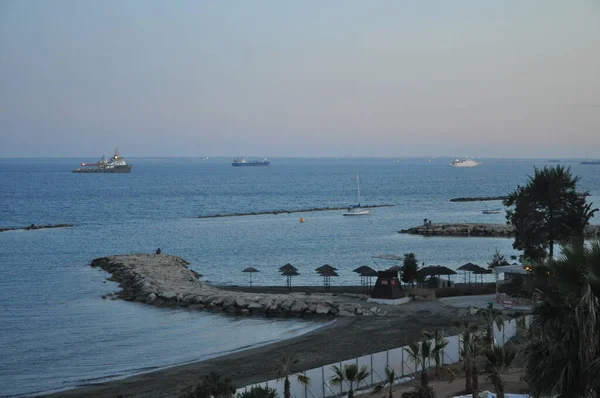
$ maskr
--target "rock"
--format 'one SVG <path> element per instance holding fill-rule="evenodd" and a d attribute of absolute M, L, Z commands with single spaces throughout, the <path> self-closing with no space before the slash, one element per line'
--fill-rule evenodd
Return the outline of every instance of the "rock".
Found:
<path fill-rule="evenodd" d="M 346 317 L 351 316 L 355 316 L 355 314 L 345 310 L 340 310 L 338 314 L 338 316 Z"/>
<path fill-rule="evenodd" d="M 196 304 L 204 304 L 204 297 L 200 296 L 194 296 L 192 302 Z"/>
<path fill-rule="evenodd" d="M 193 303 L 194 301 L 195 296 L 193 295 L 188 295 L 190 294 L 183 296 L 182 301 L 189 303 Z"/>
<path fill-rule="evenodd" d="M 300 301 L 296 301 L 292 306 L 290 309 L 291 312 L 296 313 L 301 313 L 308 308 L 308 307 L 305 302 Z"/>
<path fill-rule="evenodd" d="M 222 305 L 225 298 L 221 296 L 212 296 L 207 300 L 209 301 L 213 304 L 218 306 Z"/>
<path fill-rule="evenodd" d="M 314 312 L 310 310 L 305 310 L 307 311 L 304 311 L 303 315 L 308 316 L 310 316 L 314 314 Z"/>
<path fill-rule="evenodd" d="M 248 307 L 248 303 L 246 301 L 243 297 L 237 297 L 234 302 L 236 307 L 239 308 L 246 308 Z"/>
<path fill-rule="evenodd" d="M 372 307 L 368 310 L 370 311 L 368 312 L 375 313 L 378 311 L 378 307 Z"/>
<path fill-rule="evenodd" d="M 468 310 L 470 315 L 476 315 L 479 311 L 479 309 L 475 307 L 469 307 Z"/>
<path fill-rule="evenodd" d="M 293 305 L 294 304 L 294 300 L 292 299 L 287 299 L 280 304 L 280 308 L 281 308 L 284 310 L 289 311 Z"/>
<path fill-rule="evenodd" d="M 250 302 L 247 307 L 249 309 L 253 311 L 259 310 L 263 310 L 264 308 L 264 306 L 262 304 L 254 302 Z"/>
<path fill-rule="evenodd" d="M 318 304 L 315 309 L 315 313 L 318 314 L 326 315 L 330 313 L 330 307 L 326 306 L 322 304 Z"/>
<path fill-rule="evenodd" d="M 243 310 L 242 308 L 240 312 L 243 314 L 247 315 L 251 313 L 251 311 L 249 309 L 245 308 Z"/>
<path fill-rule="evenodd" d="M 164 299 L 168 299 L 175 298 L 177 295 L 178 294 L 172 291 L 167 291 L 159 293 L 159 296 L 163 297 Z"/>
<path fill-rule="evenodd" d="M 188 306 L 189 309 L 193 309 L 198 310 L 204 309 L 206 307 L 202 304 L 192 304 Z"/>
<path fill-rule="evenodd" d="M 235 306 L 236 299 L 232 296 L 228 296 L 224 298 L 224 299 L 221 306 L 226 309 L 226 308 L 230 308 Z"/>

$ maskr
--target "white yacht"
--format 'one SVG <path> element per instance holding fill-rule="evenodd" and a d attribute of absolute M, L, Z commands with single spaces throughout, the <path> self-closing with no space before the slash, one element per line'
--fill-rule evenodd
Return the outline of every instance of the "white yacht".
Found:
<path fill-rule="evenodd" d="M 476 161 L 471 159 L 465 159 L 463 160 L 457 159 L 449 164 L 451 165 L 449 166 L 456 167 L 475 167 L 481 165 L 482 163 Z"/>

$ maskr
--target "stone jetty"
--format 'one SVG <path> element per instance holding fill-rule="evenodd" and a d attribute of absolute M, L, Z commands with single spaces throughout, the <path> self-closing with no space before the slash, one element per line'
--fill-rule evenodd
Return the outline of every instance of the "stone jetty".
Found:
<path fill-rule="evenodd" d="M 429 236 L 451 236 L 474 237 L 514 237 L 514 226 L 507 224 L 477 223 L 441 223 L 433 224 L 428 225 L 424 225 L 398 231 L 400 233 Z M 600 225 L 588 225 L 585 229 L 585 236 L 588 238 L 600 238 Z"/>
<path fill-rule="evenodd" d="M 385 311 L 366 303 L 367 296 L 357 295 L 353 297 L 318 294 L 305 295 L 300 293 L 284 294 L 249 293 L 226 291 L 202 282 L 198 273 L 188 268 L 189 263 L 180 257 L 161 254 L 129 254 L 98 258 L 92 261 L 91 266 L 100 268 L 112 274 L 109 279 L 118 282 L 122 290 L 116 293 L 103 296 L 103 298 L 119 298 L 157 306 L 174 307 L 185 307 L 198 310 L 210 310 L 236 314 L 276 316 L 323 316 L 328 317 L 365 315 L 384 315 Z"/>
<path fill-rule="evenodd" d="M 344 210 L 348 209 L 348 205 L 344 207 L 332 207 L 312 208 L 293 210 L 285 210 L 265 211 L 259 212 L 237 213 L 218 214 L 212 215 L 202 215 L 196 217 L 202 219 L 212 218 L 235 217 L 245 216 L 268 215 L 288 214 L 297 213 L 313 212 L 332 211 Z M 368 209 L 373 208 L 392 207 L 396 205 L 390 204 L 381 204 L 379 205 L 365 205 L 360 207 Z"/>
<path fill-rule="evenodd" d="M 74 225 L 72 224 L 63 224 L 43 225 L 39 225 L 31 224 L 30 226 L 24 227 L 2 228 L 0 228 L 0 232 L 23 230 L 29 231 L 30 230 L 46 229 L 57 228 L 67 228 L 74 227 Z"/>
<path fill-rule="evenodd" d="M 491 196 L 487 197 L 464 197 L 454 198 L 450 199 L 450 202 L 464 202 L 485 201 L 491 201 L 504 200 L 508 197 L 506 196 Z"/>

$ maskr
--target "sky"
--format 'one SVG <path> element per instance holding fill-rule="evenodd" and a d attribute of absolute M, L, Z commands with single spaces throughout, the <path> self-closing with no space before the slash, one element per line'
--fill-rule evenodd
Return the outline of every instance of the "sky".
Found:
<path fill-rule="evenodd" d="M 118 146 L 123 156 L 257 156 L 278 157 L 365 156 L 600 157 L 600 2 L 596 0 L 461 0 L 385 1 L 341 0 L 272 1 L 44 0 L 0 0 L 0 157 L 98 157 Z"/>

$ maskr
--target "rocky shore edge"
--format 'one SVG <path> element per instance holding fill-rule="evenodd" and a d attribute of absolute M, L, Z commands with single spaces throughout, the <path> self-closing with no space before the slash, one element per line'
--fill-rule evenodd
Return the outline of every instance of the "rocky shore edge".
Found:
<path fill-rule="evenodd" d="M 202 219 L 216 218 L 231 217 L 250 216 L 263 215 L 270 215 L 287 214 L 309 212 L 333 211 L 344 210 L 348 209 L 348 205 L 344 207 L 331 207 L 313 208 L 294 210 L 285 210 L 265 211 L 259 212 L 237 213 L 220 214 L 212 215 L 202 215 L 196 217 Z M 373 208 L 392 207 L 396 205 L 390 204 L 381 204 L 379 205 L 365 205 L 360 207 L 368 209 Z"/>
<path fill-rule="evenodd" d="M 23 230 L 29 231 L 30 230 L 46 229 L 57 228 L 70 228 L 75 226 L 72 224 L 61 224 L 43 225 L 39 225 L 31 224 L 30 226 L 24 227 L 2 228 L 0 228 L 0 232 Z"/>
<path fill-rule="evenodd" d="M 341 296 L 294 293 L 284 295 L 236 292 L 223 290 L 203 283 L 198 273 L 188 268 L 189 263 L 178 256 L 146 254 L 131 254 L 103 257 L 92 260 L 90 266 L 99 268 L 111 274 L 110 280 L 118 282 L 122 290 L 116 293 L 111 293 L 103 296 L 104 299 L 114 299 L 118 298 L 162 307 L 184 307 L 196 310 L 206 310 L 243 315 L 280 316 L 297 316 L 301 317 L 316 316 L 324 317 L 386 315 L 386 311 L 379 307 L 366 304 L 367 295 L 349 294 Z"/>
<path fill-rule="evenodd" d="M 398 233 L 429 236 L 449 236 L 472 237 L 514 237 L 514 226 L 507 224 L 477 223 L 438 223 L 436 224 L 424 225 L 398 231 Z M 587 225 L 584 231 L 585 238 L 596 238 L 600 237 L 600 225 Z"/>

